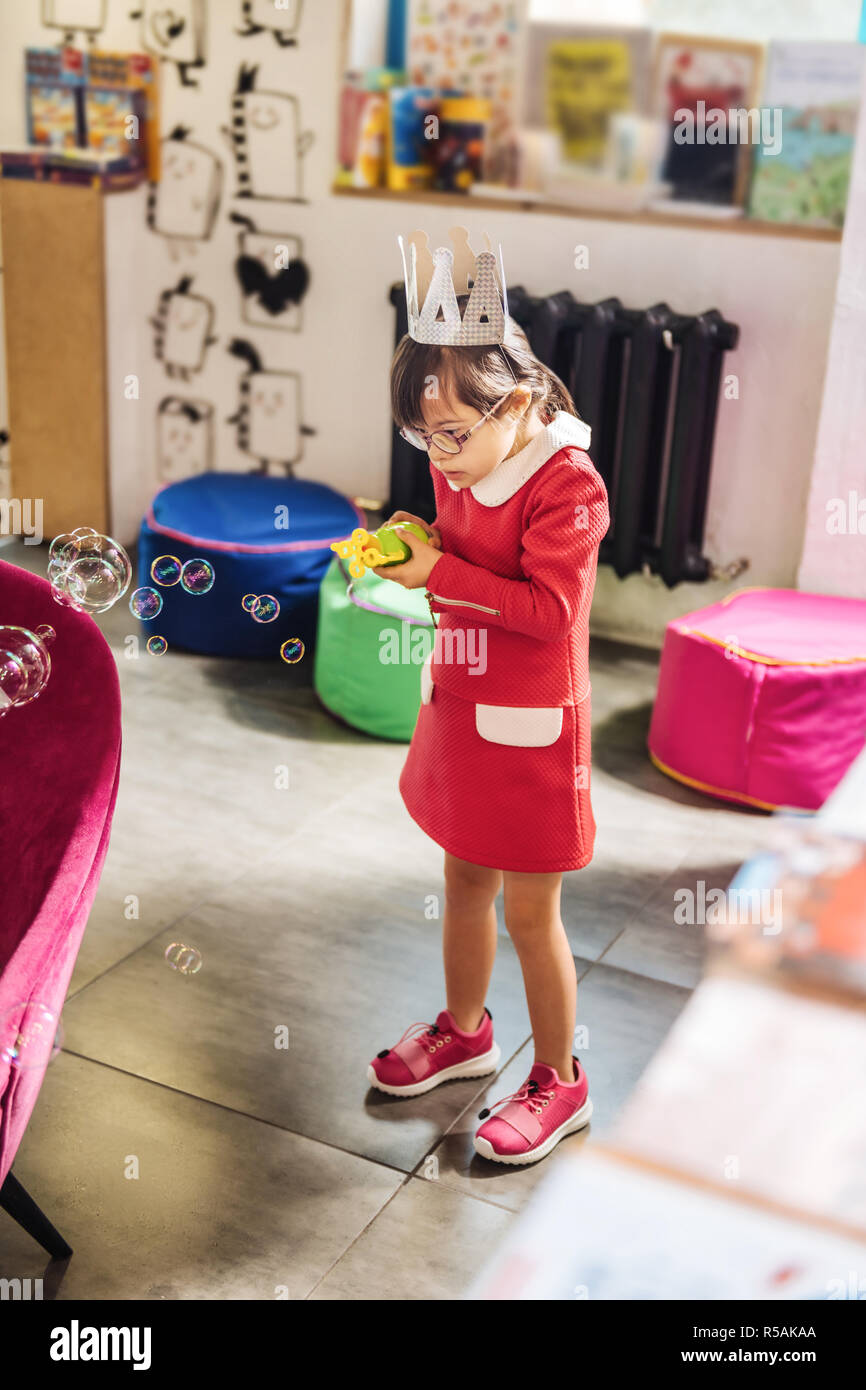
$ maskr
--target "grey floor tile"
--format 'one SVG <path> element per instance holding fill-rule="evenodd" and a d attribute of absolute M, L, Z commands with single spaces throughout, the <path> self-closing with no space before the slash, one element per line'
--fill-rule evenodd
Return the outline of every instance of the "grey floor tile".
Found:
<path fill-rule="evenodd" d="M 396 1171 L 179 1093 L 61 1053 L 50 1067 L 14 1166 L 16 1175 L 74 1249 L 56 1296 L 60 1299 L 181 1300 L 215 1299 L 274 1300 L 283 1286 L 291 1299 L 304 1299 L 387 1203 L 402 1180 Z M 0 1212 L 0 1273 L 7 1278 L 45 1278 L 47 1256 L 5 1212 Z M 127 1178 L 134 1158 L 140 1176 Z"/>
<path fill-rule="evenodd" d="M 374 1221 L 342 1257 L 310 1296 L 314 1300 L 459 1301 L 509 1228 L 514 1216 L 499 1206 L 462 1195 L 437 1182 L 412 1176 Z"/>
<path fill-rule="evenodd" d="M 334 807 L 321 836 L 312 827 L 290 840 L 286 863 L 271 861 L 214 894 L 211 900 L 69 1000 L 63 1014 L 68 1050 L 410 1171 L 480 1087 L 477 1081 L 454 1082 L 424 1097 L 399 1101 L 367 1087 L 366 1067 L 377 1051 L 394 1043 L 414 1020 L 432 1020 L 444 1003 L 440 923 L 425 918 L 425 897 L 437 888 L 402 867 L 399 878 L 391 869 L 392 846 L 378 840 L 375 825 L 356 818 L 354 804 Z M 505 1059 L 524 1043 L 530 1032 L 521 973 L 510 939 L 500 941 L 489 1003 Z M 197 948 L 204 962 L 199 973 L 185 978 L 170 969 L 162 955 L 172 939 Z M 275 1048 L 275 1029 L 288 1028 L 289 1050 Z M 336 872 L 333 835 L 344 845 Z"/>

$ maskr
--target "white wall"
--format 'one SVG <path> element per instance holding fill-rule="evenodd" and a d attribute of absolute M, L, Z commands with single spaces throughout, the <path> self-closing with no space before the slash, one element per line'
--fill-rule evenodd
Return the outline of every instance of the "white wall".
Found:
<path fill-rule="evenodd" d="M 834 318 L 811 488 L 808 504 L 806 536 L 798 584 L 802 588 L 866 598 L 866 250 L 866 72 L 860 114 L 860 125 L 842 248 Z"/>
<path fill-rule="evenodd" d="M 751 567 L 737 583 L 794 585 L 799 562 L 838 259 L 838 245 L 794 239 L 650 227 L 548 215 L 451 210 L 330 195 L 336 132 L 339 0 L 307 0 L 299 48 L 280 49 L 269 35 L 239 39 L 241 0 L 210 0 L 209 60 L 197 89 L 182 89 L 172 68 L 164 76 L 164 130 L 182 122 L 225 160 L 224 197 L 214 238 L 176 264 L 163 240 L 140 225 L 135 246 L 136 273 L 123 314 L 137 314 L 136 333 L 115 334 L 121 356 L 110 364 L 111 391 L 121 394 L 124 376 L 139 371 L 143 385 L 141 402 L 114 401 L 114 407 L 138 412 L 139 457 L 133 461 L 145 493 L 154 486 L 154 418 L 157 402 L 166 393 L 202 397 L 214 403 L 221 423 L 236 410 L 240 366 L 224 349 L 236 334 L 256 342 L 271 368 L 302 372 L 305 421 L 315 429 L 296 476 L 320 479 L 347 493 L 383 498 L 388 491 L 390 429 L 387 411 L 387 375 L 394 327 L 386 289 L 401 273 L 395 236 L 420 224 L 439 237 L 455 219 L 502 241 L 509 281 L 541 294 L 567 288 L 584 301 L 617 294 L 631 308 L 666 300 L 679 312 L 717 308 L 741 327 L 741 347 L 727 362 L 740 379 L 740 397 L 720 404 L 706 549 L 717 563 L 747 556 Z M 240 62 L 260 64 L 259 86 L 293 92 L 300 98 L 304 124 L 317 132 L 306 166 L 307 206 L 237 201 L 234 162 L 219 127 L 229 123 L 231 96 Z M 300 334 L 258 331 L 242 324 L 233 264 L 237 230 L 227 219 L 232 208 L 255 214 L 262 227 L 302 236 L 313 277 Z M 218 344 L 210 350 L 204 370 L 188 387 L 170 382 L 153 358 L 149 319 L 161 293 L 184 273 L 195 274 L 195 289 L 216 302 Z M 657 643 L 670 617 L 711 600 L 732 585 L 681 586 L 671 592 L 637 575 L 624 582 L 601 572 L 594 615 L 596 631 Z M 39 22 L 39 0 L 24 0 L 0 13 L 0 141 L 18 145 L 24 138 L 22 81 L 24 45 L 53 41 Z M 138 24 L 124 17 L 129 7 L 113 2 L 103 47 L 138 47 Z M 231 427 L 220 423 L 217 464 L 222 469 L 247 468 Z M 575 244 L 589 246 L 590 269 L 573 270 Z"/>

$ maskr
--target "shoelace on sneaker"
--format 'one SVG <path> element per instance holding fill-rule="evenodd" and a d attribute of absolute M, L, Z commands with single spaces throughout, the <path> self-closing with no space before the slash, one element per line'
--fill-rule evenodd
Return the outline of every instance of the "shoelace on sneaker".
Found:
<path fill-rule="evenodd" d="M 501 1099 L 488 1108 L 484 1108 L 478 1115 L 478 1119 L 486 1119 L 494 1110 L 510 1101 L 528 1104 L 535 1114 L 541 1114 L 542 1105 L 549 1103 L 555 1094 L 554 1088 L 548 1089 L 541 1088 L 536 1080 L 532 1079 L 526 1081 L 518 1091 Z M 535 1103 L 540 1100 L 540 1104 Z"/>
<path fill-rule="evenodd" d="M 441 1035 L 441 1030 L 437 1024 L 430 1025 L 426 1022 L 416 1022 L 408 1027 L 395 1046 L 396 1047 L 409 1038 L 414 1029 L 420 1028 L 423 1033 L 415 1035 L 412 1039 L 429 1051 L 429 1045 L 423 1040 L 428 1036 Z M 441 1043 L 451 1041 L 451 1035 L 447 1034 L 437 1039 L 437 1047 Z M 388 1048 L 376 1054 L 380 1059 L 389 1055 L 392 1049 Z"/>

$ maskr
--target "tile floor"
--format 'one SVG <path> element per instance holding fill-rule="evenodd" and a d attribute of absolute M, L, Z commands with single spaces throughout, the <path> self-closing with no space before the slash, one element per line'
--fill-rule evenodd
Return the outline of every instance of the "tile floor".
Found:
<path fill-rule="evenodd" d="M 45 1278 L 57 1299 L 458 1299 L 558 1156 L 526 1169 L 504 1169 L 473 1154 L 478 1109 L 520 1086 L 533 1057 L 519 965 L 500 915 L 500 943 L 489 1002 L 504 1063 L 492 1081 L 457 1081 L 419 1099 L 398 1101 L 367 1088 L 367 1061 L 415 1019 L 432 1020 L 443 1004 L 438 922 L 424 913 L 431 894 L 441 899 L 441 853 L 408 818 L 396 786 L 406 747 L 378 742 L 339 725 L 317 704 L 308 666 L 226 661 L 183 654 L 127 659 L 123 639 L 137 627 L 123 603 L 99 621 L 119 660 L 124 708 L 123 774 L 109 855 L 63 1013 L 64 1048 L 49 1069 L 14 1169 L 76 1252 L 64 1270 L 47 1270 L 44 1253 L 0 1211 L 0 1277 Z M 593 795 L 598 831 L 594 861 L 564 881 L 563 913 L 579 976 L 579 1018 L 595 1110 L 591 1129 L 564 1142 L 573 1149 L 604 1133 L 689 996 L 702 964 L 702 929 L 674 924 L 674 891 L 691 886 L 723 887 L 766 832 L 767 817 L 726 807 L 665 779 L 649 762 L 644 748 L 658 665 L 654 654 L 600 641 L 593 643 Z M 194 945 L 203 955 L 202 971 L 185 979 L 166 966 L 163 953 L 172 940 Z M 1 557 L 44 574 L 48 549 L 14 544 Z M 359 810 L 356 788 L 363 785 L 376 811 Z M 289 767 L 289 789 L 278 789 L 276 769 Z M 288 1029 L 288 1049 L 274 1047 L 278 1029 Z"/>

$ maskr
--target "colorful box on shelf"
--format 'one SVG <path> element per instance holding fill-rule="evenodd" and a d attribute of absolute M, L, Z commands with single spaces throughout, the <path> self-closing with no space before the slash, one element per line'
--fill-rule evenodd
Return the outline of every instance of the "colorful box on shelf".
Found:
<path fill-rule="evenodd" d="M 378 68 L 346 74 L 340 96 L 337 185 L 347 187 L 379 187 L 385 185 L 388 117 L 388 89 L 405 81 L 405 74 L 397 70 Z"/>
<path fill-rule="evenodd" d="M 106 156 L 138 157 L 145 163 L 149 180 L 155 182 L 159 180 L 158 66 L 157 61 L 148 54 L 94 50 L 88 57 L 88 78 L 85 93 L 85 120 L 86 142 L 91 150 Z"/>
<path fill-rule="evenodd" d="M 96 187 L 106 191 L 117 191 L 138 186 L 146 179 L 146 171 L 139 158 L 130 156 L 110 158 L 101 157 L 88 150 L 56 150 L 29 147 L 22 150 L 0 151 L 0 178 Z"/>
<path fill-rule="evenodd" d="M 55 49 L 29 48 L 25 50 L 26 115 L 28 139 L 31 144 L 56 149 L 74 149 L 84 144 L 83 92 L 87 71 L 87 55 L 71 46 Z"/>

